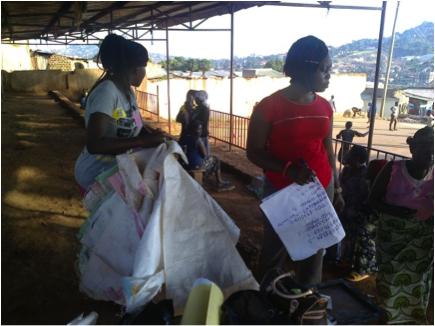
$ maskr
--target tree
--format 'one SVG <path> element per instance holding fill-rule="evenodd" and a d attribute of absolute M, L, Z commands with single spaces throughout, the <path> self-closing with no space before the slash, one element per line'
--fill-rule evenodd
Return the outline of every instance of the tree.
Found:
<path fill-rule="evenodd" d="M 199 64 L 198 69 L 203 72 L 203 76 L 201 77 L 205 78 L 205 72 L 210 70 L 212 67 L 212 65 L 210 61 L 206 59 L 203 59 L 199 61 Z"/>
<path fill-rule="evenodd" d="M 199 70 L 199 60 L 197 59 L 189 59 L 187 60 L 186 61 L 185 70 L 190 71 L 192 76 L 192 73 Z"/>
<path fill-rule="evenodd" d="M 264 67 L 267 68 L 271 68 L 276 71 L 282 72 L 284 67 L 285 61 L 281 59 L 274 59 L 267 62 Z"/>

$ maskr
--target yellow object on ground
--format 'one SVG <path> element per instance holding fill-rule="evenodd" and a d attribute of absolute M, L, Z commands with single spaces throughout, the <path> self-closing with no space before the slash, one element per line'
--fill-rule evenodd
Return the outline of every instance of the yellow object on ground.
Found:
<path fill-rule="evenodd" d="M 213 283 L 205 279 L 198 279 L 195 283 L 189 295 L 188 299 L 181 322 L 181 325 L 220 325 L 220 308 L 224 301 L 224 296 L 221 290 Z"/>

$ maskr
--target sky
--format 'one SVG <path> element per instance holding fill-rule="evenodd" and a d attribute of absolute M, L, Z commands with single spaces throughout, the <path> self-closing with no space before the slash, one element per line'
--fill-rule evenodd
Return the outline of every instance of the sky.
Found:
<path fill-rule="evenodd" d="M 304 36 L 313 35 L 323 40 L 329 46 L 337 47 L 361 39 L 378 39 L 380 29 L 381 11 L 337 9 L 331 9 L 328 13 L 326 9 L 270 6 L 263 6 L 239 11 L 234 14 L 234 56 L 245 57 L 252 54 L 265 55 L 287 53 L 292 43 Z M 230 58 L 230 32 L 182 32 L 174 31 L 169 33 L 169 50 L 171 56 L 214 59 Z M 396 28 L 396 33 L 402 33 L 406 30 L 419 25 L 425 21 L 434 22 L 435 18 L 435 0 L 406 0 L 400 2 Z M 387 1 L 387 7 L 384 30 L 384 37 L 391 37 L 397 8 L 397 1 Z M 202 24 L 199 28 L 231 28 L 230 14 L 212 18 Z M 359 6 L 382 7 L 382 1 L 364 0 L 366 1 L 347 0 L 349 1 L 332 1 L 333 5 L 350 5 Z M 166 46 L 164 41 L 142 42 L 150 53 L 166 54 Z M 165 32 L 155 32 L 154 38 L 165 38 Z M 318 3 L 315 1 L 283 1 L 297 3 Z"/>

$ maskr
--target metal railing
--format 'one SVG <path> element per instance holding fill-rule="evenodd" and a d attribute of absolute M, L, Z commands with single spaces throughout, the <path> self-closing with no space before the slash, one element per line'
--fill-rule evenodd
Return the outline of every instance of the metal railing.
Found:
<path fill-rule="evenodd" d="M 212 110 L 210 110 L 209 128 L 210 138 L 214 138 L 216 144 L 216 140 L 218 140 L 236 147 L 247 150 L 247 136 L 250 118 L 233 115 L 232 117 L 233 121 L 233 134 L 230 138 L 230 126 L 231 116 L 230 114 Z M 369 160 L 376 159 L 380 159 L 395 160 L 396 158 L 405 159 L 409 159 L 410 157 L 374 148 L 371 148 Z M 349 144 L 349 149 L 356 144 L 333 138 L 332 139 L 336 158 L 340 149 L 345 144 Z M 343 163 L 339 161 L 337 165 L 338 170 L 341 171 Z M 360 146 L 367 148 L 367 146 L 357 144 Z"/>
<path fill-rule="evenodd" d="M 243 117 L 221 112 L 212 110 L 210 110 L 209 129 L 210 137 L 215 139 L 242 149 L 246 149 L 247 145 L 247 140 L 248 128 L 250 119 Z M 233 120 L 233 134 L 230 138 L 230 125 L 231 117 Z"/>
<path fill-rule="evenodd" d="M 136 97 L 138 105 L 138 107 L 141 113 L 142 117 L 154 119 L 156 117 L 159 122 L 160 122 L 160 117 L 159 106 L 158 95 L 148 93 L 136 90 Z"/>
<path fill-rule="evenodd" d="M 381 150 L 379 149 L 371 148 L 369 154 L 368 161 L 375 159 L 397 160 L 395 158 L 406 159 L 410 159 L 410 157 L 390 152 Z M 348 144 L 349 146 L 348 150 L 350 151 L 351 148 L 356 145 L 364 147 L 368 150 L 367 146 L 356 144 L 333 138 L 332 140 L 333 142 L 335 156 L 337 157 L 338 162 L 337 169 L 341 172 L 343 165 L 343 161 L 339 159 L 338 154 L 340 150 L 343 152 L 343 148 L 345 144 Z M 343 159 L 343 154 L 341 156 Z"/>

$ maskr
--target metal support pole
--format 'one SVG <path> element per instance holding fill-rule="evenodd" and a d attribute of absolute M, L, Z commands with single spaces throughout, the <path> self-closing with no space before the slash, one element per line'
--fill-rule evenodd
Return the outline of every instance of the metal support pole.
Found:
<path fill-rule="evenodd" d="M 370 160 L 370 153 L 372 145 L 373 137 L 373 133 L 375 118 L 376 107 L 377 101 L 377 92 L 379 81 L 379 75 L 381 58 L 382 44 L 384 29 L 385 20 L 386 6 L 387 2 L 383 1 L 381 16 L 381 20 L 379 36 L 378 45 L 377 58 L 375 75 L 374 90 L 373 92 L 372 107 L 370 123 L 369 135 L 367 148 L 368 152 L 367 164 Z"/>
<path fill-rule="evenodd" d="M 384 91 L 383 99 L 381 105 L 380 113 L 380 117 L 382 117 L 384 112 L 384 110 L 387 94 L 389 79 L 391 63 L 392 59 L 393 51 L 395 40 L 395 31 L 398 14 L 399 9 L 400 1 L 398 1 L 397 4 L 395 19 L 393 27 L 392 37 L 391 41 L 389 57 L 387 67 L 387 71 L 385 80 Z"/>
<path fill-rule="evenodd" d="M 235 4 L 231 3 L 231 38 L 230 71 L 230 134 L 229 149 L 230 153 L 232 150 L 233 136 L 234 132 L 234 128 L 233 121 L 234 123 L 233 114 L 233 79 L 234 49 L 234 5 Z"/>
<path fill-rule="evenodd" d="M 168 132 L 170 136 L 171 134 L 171 115 L 170 108 L 171 110 L 170 101 L 170 69 L 169 50 L 169 36 L 168 25 L 168 21 L 166 21 L 166 54 L 167 60 L 166 58 L 167 74 L 167 91 L 168 111 L 168 125 L 169 130 Z"/>

